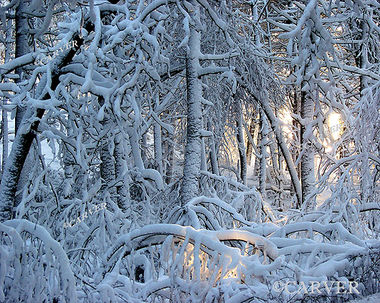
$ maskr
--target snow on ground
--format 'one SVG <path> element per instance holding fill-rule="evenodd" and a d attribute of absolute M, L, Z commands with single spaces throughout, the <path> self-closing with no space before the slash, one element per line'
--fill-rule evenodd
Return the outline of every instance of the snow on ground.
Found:
<path fill-rule="evenodd" d="M 361 299 L 357 299 L 349 301 L 349 303 L 380 303 L 380 293 L 379 293 L 365 297 Z"/>

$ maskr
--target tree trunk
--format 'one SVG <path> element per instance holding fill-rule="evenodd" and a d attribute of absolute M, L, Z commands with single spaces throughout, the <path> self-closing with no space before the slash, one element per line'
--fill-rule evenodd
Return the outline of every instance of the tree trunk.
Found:
<path fill-rule="evenodd" d="M 2 173 L 4 168 L 7 160 L 8 154 L 8 120 L 7 111 L 3 109 L 2 110 L 2 121 L 1 128 L 3 148 L 2 149 L 2 161 L 1 165 L 2 169 L 1 170 L 1 175 Z M 5 106 L 6 103 L 6 98 L 3 98 L 3 101 L 2 101 Z"/>
<path fill-rule="evenodd" d="M 302 204 L 307 203 L 312 203 L 309 196 L 313 191 L 315 183 L 314 161 L 315 155 L 314 149 L 311 142 L 308 138 L 305 138 L 305 134 L 307 125 L 301 125 L 301 139 L 303 150 L 303 154 L 301 160 L 301 173 L 302 195 Z M 308 123 L 312 122 L 314 111 L 314 104 L 313 100 L 309 94 L 302 92 L 301 101 L 301 117 Z"/>
<path fill-rule="evenodd" d="M 210 157 L 211 169 L 213 174 L 219 175 L 219 170 L 218 159 L 216 143 L 215 139 L 215 135 L 213 132 L 213 137 L 212 135 L 209 139 L 210 149 L 210 154 L 209 152 Z M 208 130 L 211 132 L 212 132 L 211 122 L 209 120 L 207 123 Z"/>
<path fill-rule="evenodd" d="M 298 203 L 298 204 L 302 204 L 302 191 L 296 169 L 290 153 L 282 134 L 280 127 L 278 126 L 278 122 L 267 100 L 265 101 L 261 100 L 261 98 L 256 97 L 257 101 L 259 102 L 265 114 L 269 121 L 273 131 L 275 135 L 280 149 L 283 155 L 288 168 L 290 174 L 293 187 L 294 187 Z"/>
<path fill-rule="evenodd" d="M 261 110 L 260 113 L 261 130 L 260 143 L 260 151 L 261 157 L 260 161 L 259 180 L 259 190 L 263 197 L 266 197 L 266 180 L 267 174 L 266 170 L 267 162 L 267 152 L 268 138 L 269 130 L 267 120 L 264 111 Z"/>
<path fill-rule="evenodd" d="M 15 22 L 16 32 L 15 43 L 15 57 L 17 58 L 26 54 L 31 51 L 31 47 L 29 46 L 28 39 L 30 28 L 28 22 L 28 18 L 25 12 L 28 8 L 30 4 L 31 0 L 27 0 L 23 1 L 20 1 L 16 9 Z M 28 154 L 22 169 L 21 174 L 18 181 L 17 187 L 17 191 L 23 190 L 24 185 L 28 182 L 29 174 L 32 170 L 32 168 L 36 161 L 34 161 L 35 157 L 34 148 Z M 26 108 L 21 106 L 17 106 L 16 110 L 15 123 L 15 133 L 17 133 L 21 124 L 22 119 L 26 111 Z M 16 69 L 16 73 L 19 77 L 15 82 L 21 82 L 25 77 L 25 69 L 22 67 Z M 21 202 L 22 198 L 22 193 L 21 193 L 15 197 L 15 207 Z"/>
<path fill-rule="evenodd" d="M 28 37 L 30 29 L 28 23 L 28 19 L 25 13 L 30 4 L 31 0 L 26 0 L 22 1 L 19 1 L 19 4 L 16 9 L 15 22 L 16 32 L 15 43 L 16 41 L 15 50 L 15 57 L 17 58 L 26 54 L 31 51 L 30 47 L 28 43 Z M 22 119 L 26 109 L 20 106 L 17 106 L 15 121 L 15 132 L 17 132 L 21 124 Z M 23 80 L 23 74 L 25 71 L 23 67 L 15 69 L 19 77 L 16 82 L 19 82 Z"/>
<path fill-rule="evenodd" d="M 1 124 L 2 142 L 3 143 L 2 150 L 1 174 L 1 176 L 7 160 L 8 154 L 9 144 L 8 146 L 9 141 L 8 132 L 9 132 L 8 127 L 8 117 L 7 112 L 3 107 L 1 111 L 2 115 L 2 124 Z M 6 42 L 6 46 L 4 59 L 4 63 L 8 62 L 10 58 L 11 44 L 11 20 L 7 20 Z M 3 105 L 7 104 L 7 98 L 3 96 L 2 101 Z"/>
<path fill-rule="evenodd" d="M 156 165 L 157 166 L 156 168 L 161 175 L 163 175 L 163 167 L 162 148 L 162 138 L 161 125 L 160 127 L 159 123 L 155 122 L 154 125 L 154 153 Z"/>
<path fill-rule="evenodd" d="M 169 184 L 171 183 L 174 169 L 174 137 L 172 142 L 172 139 L 171 141 L 170 134 L 168 134 L 167 140 L 166 140 L 164 145 L 165 147 L 165 152 L 167 159 L 167 160 L 165 163 L 165 175 L 166 183 Z"/>
<path fill-rule="evenodd" d="M 301 146 L 301 129 L 299 123 L 296 119 L 292 119 L 292 125 L 294 126 L 296 133 L 294 138 L 293 138 L 295 142 L 295 146 L 293 152 L 292 151 L 293 157 L 293 161 L 296 162 L 299 156 L 299 149 L 296 149 Z M 300 94 L 297 90 L 299 90 L 295 86 L 293 93 L 292 103 L 292 107 L 293 113 L 301 116 L 301 98 L 299 98 Z M 301 176 L 301 167 L 299 163 L 296 168 L 299 176 Z"/>
<path fill-rule="evenodd" d="M 131 126 L 127 126 L 127 131 L 129 138 L 132 154 L 134 165 L 135 166 L 141 171 L 145 169 L 143 160 L 141 154 L 139 140 L 139 136 L 138 136 L 136 128 L 135 128 Z"/>
<path fill-rule="evenodd" d="M 200 39 L 201 35 L 198 28 L 196 28 L 200 22 L 200 12 L 198 4 L 193 1 L 194 11 L 190 13 L 194 19 L 194 23 L 190 25 L 190 35 L 188 45 L 188 51 L 186 61 L 187 104 L 187 128 L 185 152 L 185 159 L 182 184 L 181 189 L 181 202 L 183 206 L 185 204 L 190 200 L 198 195 L 199 188 L 198 183 L 198 179 L 200 174 L 201 140 L 200 132 L 202 127 L 202 105 L 201 101 L 202 93 L 202 87 L 200 79 L 198 79 L 198 75 L 200 47 Z"/>
<path fill-rule="evenodd" d="M 0 188 L 0 220 L 5 220 L 13 218 L 13 209 L 15 201 L 15 195 L 21 172 L 33 141 L 36 135 L 40 120 L 45 112 L 45 109 L 39 109 L 29 108 L 26 112 L 24 116 L 18 132 L 15 137 L 11 152 L 10 154 L 4 170 Z M 60 61 L 55 64 L 56 68 L 52 70 L 51 77 L 51 89 L 54 90 L 60 82 L 59 77 L 61 73 L 61 68 L 69 64 L 77 51 L 83 43 L 83 39 L 77 34 L 73 34 L 73 41 L 75 41 L 75 46 L 71 49 L 67 51 L 65 55 L 59 58 Z M 42 88 L 45 87 L 47 79 L 45 74 L 40 81 L 37 88 L 37 95 L 42 93 Z M 84 25 L 87 31 L 92 31 L 93 27 L 92 23 L 88 22 Z M 41 100 L 46 100 L 50 98 L 50 94 L 45 94 Z"/>
<path fill-rule="evenodd" d="M 251 141 L 252 140 L 247 140 L 247 150 L 246 154 L 247 160 L 247 165 L 251 165 L 252 159 L 253 149 L 253 145 Z M 250 122 L 249 129 L 250 130 L 248 130 L 253 140 L 256 125 L 255 127 L 255 120 L 253 117 Z"/>
<path fill-rule="evenodd" d="M 129 183 L 128 168 L 126 158 L 126 149 L 123 143 L 123 139 L 121 134 L 118 134 L 115 138 L 115 147 L 114 151 L 115 167 L 115 179 L 119 181 L 116 187 L 116 189 L 118 196 L 118 205 L 121 209 L 125 210 L 130 206 L 128 202 L 130 201 L 129 192 Z"/>
<path fill-rule="evenodd" d="M 302 192 L 299 179 L 295 167 L 294 163 L 288 148 L 282 134 L 278 121 L 271 108 L 269 102 L 268 98 L 264 94 L 259 92 L 255 92 L 251 87 L 247 85 L 243 82 L 240 82 L 241 85 L 248 90 L 252 97 L 259 103 L 265 114 L 268 120 L 275 135 L 280 149 L 283 155 L 289 171 L 292 183 L 296 193 L 297 200 L 299 204 L 302 202 Z"/>
<path fill-rule="evenodd" d="M 103 130 L 104 136 L 101 140 L 100 145 L 100 158 L 101 162 L 100 167 L 100 175 L 103 181 L 102 190 L 106 189 L 112 194 L 116 194 L 115 181 L 115 162 L 112 154 L 109 149 L 110 145 L 110 140 L 113 140 L 113 137 L 109 138 L 108 134 L 112 132 L 112 125 L 111 120 L 108 113 L 105 112 L 103 120 L 100 122 L 102 126 Z M 104 104 L 104 97 L 99 97 L 99 105 L 101 108 Z"/>
<path fill-rule="evenodd" d="M 202 136 L 201 141 L 201 165 L 200 169 L 203 171 L 207 171 L 206 154 L 205 140 Z"/>
<path fill-rule="evenodd" d="M 115 167 L 114 163 L 115 163 L 113 156 L 110 151 L 109 148 L 110 144 L 109 143 L 109 139 L 107 138 L 103 138 L 101 143 L 100 154 L 101 163 L 100 166 L 100 175 L 104 182 L 103 185 L 103 189 L 107 189 L 111 194 L 115 194 L 116 193 L 115 182 Z"/>
<path fill-rule="evenodd" d="M 144 165 L 144 168 L 147 164 L 147 158 L 146 154 L 147 146 L 147 135 L 145 132 L 141 137 L 141 143 L 139 144 L 140 148 L 140 153 L 142 161 Z"/>
<path fill-rule="evenodd" d="M 66 145 L 64 145 L 63 148 L 63 158 L 64 174 L 65 180 L 64 178 L 63 193 L 64 198 L 72 198 L 74 181 L 74 169 L 75 159 L 73 155 L 71 154 Z"/>
<path fill-rule="evenodd" d="M 238 104 L 237 115 L 238 115 L 236 123 L 237 129 L 237 139 L 239 155 L 240 163 L 240 177 L 243 184 L 246 184 L 247 166 L 247 162 L 245 146 L 244 138 L 243 123 L 242 118 L 243 120 L 242 114 L 241 105 L 240 103 Z"/>
<path fill-rule="evenodd" d="M 370 165 L 368 155 L 363 153 L 362 160 L 360 179 L 360 197 L 363 204 L 368 202 L 370 195 L 370 189 L 371 187 L 370 182 L 370 178 L 371 174 L 369 170 Z M 362 20 L 360 25 L 361 29 L 361 39 L 363 42 L 360 47 L 360 50 L 357 55 L 357 63 L 359 67 L 364 69 L 368 68 L 369 64 L 368 52 L 369 48 L 368 42 L 369 38 L 369 29 L 368 24 L 366 20 Z M 362 99 L 364 89 L 368 88 L 368 77 L 361 75 L 360 78 L 360 96 Z"/>
<path fill-rule="evenodd" d="M 0 194 L 1 207 L 0 214 L 0 220 L 5 220 L 13 218 L 14 214 L 13 208 L 15 203 L 15 196 L 19 179 L 24 163 L 36 134 L 38 123 L 37 121 L 31 124 L 30 131 L 26 132 L 19 131 L 15 138 L 10 155 L 9 156 L 2 176 Z M 31 109 L 26 112 L 20 128 L 26 128 L 30 126 L 30 121 L 37 117 L 41 119 L 44 111 L 40 109 L 36 111 Z"/>
<path fill-rule="evenodd" d="M 272 162 L 273 168 L 273 172 L 279 182 L 280 166 L 280 157 L 278 151 L 278 147 L 275 140 L 274 139 L 273 133 L 269 133 L 269 127 L 268 130 L 268 138 L 270 151 Z M 268 124 L 266 120 L 267 126 Z"/>

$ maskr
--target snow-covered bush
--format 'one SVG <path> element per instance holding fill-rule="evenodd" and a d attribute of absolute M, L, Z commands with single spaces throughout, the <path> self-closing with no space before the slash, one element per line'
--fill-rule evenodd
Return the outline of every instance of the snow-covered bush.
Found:
<path fill-rule="evenodd" d="M 0 273 L 0 300 L 3 302 L 61 302 L 77 302 L 77 291 L 75 278 L 68 257 L 60 244 L 50 236 L 49 232 L 43 227 L 29 221 L 17 219 L 0 223 L 1 242 L 0 251 L 1 258 Z"/>

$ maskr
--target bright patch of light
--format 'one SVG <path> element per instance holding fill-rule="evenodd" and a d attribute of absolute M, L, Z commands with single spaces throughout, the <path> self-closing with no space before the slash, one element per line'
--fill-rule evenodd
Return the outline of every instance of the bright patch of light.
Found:
<path fill-rule="evenodd" d="M 283 125 L 283 127 L 282 128 L 287 138 L 292 139 L 293 135 L 292 130 L 293 116 L 292 118 L 291 113 L 289 110 L 285 110 L 282 112 L 280 112 L 280 118 Z"/>
<path fill-rule="evenodd" d="M 336 113 L 333 113 L 329 115 L 328 120 L 328 126 L 333 140 L 338 140 L 341 134 L 342 124 L 342 122 L 340 114 Z"/>
<path fill-rule="evenodd" d="M 332 152 L 333 149 L 331 145 L 330 144 L 326 144 L 324 145 L 325 147 L 325 152 L 328 153 Z"/>

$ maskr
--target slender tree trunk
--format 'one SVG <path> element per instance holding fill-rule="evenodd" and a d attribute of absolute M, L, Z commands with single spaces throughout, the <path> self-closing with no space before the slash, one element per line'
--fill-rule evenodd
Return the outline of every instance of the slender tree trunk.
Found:
<path fill-rule="evenodd" d="M 313 101 L 319 99 L 319 90 L 314 77 L 309 75 L 310 70 L 313 68 L 312 63 L 317 57 L 314 49 L 310 53 L 309 58 L 307 58 L 306 65 L 304 70 L 303 79 L 305 79 L 301 82 L 301 117 L 304 122 L 301 126 L 301 130 L 300 134 L 302 150 L 301 151 L 302 154 L 300 163 L 301 169 L 302 202 L 302 209 L 314 208 L 316 197 L 311 197 L 315 188 L 315 151 L 312 143 L 308 136 L 312 137 L 312 133 L 307 133 L 308 126 L 313 122 L 315 102 Z M 316 44 L 316 36 L 310 31 L 310 39 L 312 44 Z M 306 91 L 302 91 L 302 90 L 306 85 L 310 88 Z"/>
<path fill-rule="evenodd" d="M 121 134 L 118 134 L 115 138 L 115 147 L 114 151 L 115 167 L 115 180 L 121 180 L 117 186 L 116 189 L 118 196 L 118 205 L 121 209 L 126 210 L 130 206 L 129 203 L 130 199 L 129 194 L 129 183 L 128 168 L 126 158 L 126 149 L 123 143 L 123 139 Z"/>
<path fill-rule="evenodd" d="M 16 41 L 15 50 L 15 57 L 17 58 L 26 54 L 31 51 L 30 47 L 28 43 L 28 37 L 30 29 L 28 24 L 28 20 L 25 12 L 29 6 L 31 1 L 29 0 L 18 1 L 20 2 L 16 9 L 15 22 L 16 32 L 15 43 Z M 16 134 L 21 124 L 22 119 L 25 112 L 25 108 L 18 106 L 16 111 L 15 124 L 15 129 Z M 23 77 L 23 73 L 25 72 L 24 68 L 17 68 L 15 72 L 19 75 L 19 79 L 16 81 L 22 81 Z"/>
<path fill-rule="evenodd" d="M 266 133 L 267 131 L 267 142 L 269 147 L 271 160 L 272 160 L 272 168 L 275 173 L 273 174 L 278 174 L 279 168 L 278 164 L 279 158 L 279 153 L 277 153 L 278 149 L 277 144 L 276 146 L 276 141 L 274 140 L 273 133 L 270 132 L 270 130 L 267 118 L 265 116 L 265 120 L 264 120 L 266 128 L 267 128 Z M 275 115 L 278 116 L 278 111 L 279 110 L 275 109 Z M 265 115 L 265 113 L 262 114 Z"/>
<path fill-rule="evenodd" d="M 144 164 L 144 166 L 147 165 L 147 158 L 146 154 L 147 146 L 147 135 L 145 132 L 141 137 L 141 143 L 139 144 L 141 152 L 140 153 L 142 161 Z"/>
<path fill-rule="evenodd" d="M 34 122 L 31 127 L 31 131 L 24 133 L 19 132 L 16 136 L 13 144 L 12 149 L 5 167 L 4 170 L 1 182 L 0 199 L 1 203 L 0 220 L 12 219 L 14 215 L 13 208 L 15 205 L 15 196 L 19 179 L 25 160 L 35 137 L 35 133 L 37 129 L 38 123 Z M 43 110 L 37 110 L 37 114 L 32 110 L 26 112 L 24 120 L 28 127 L 30 125 L 29 121 L 36 117 L 42 118 Z M 20 125 L 22 128 L 24 122 Z"/>
<path fill-rule="evenodd" d="M 213 132 L 213 137 L 212 135 L 209 139 L 210 149 L 210 154 L 209 152 L 210 157 L 211 169 L 213 174 L 219 175 L 219 168 L 218 161 L 217 148 L 215 139 L 215 135 Z M 208 120 L 207 125 L 208 130 L 212 133 L 212 129 L 210 120 Z"/>
<path fill-rule="evenodd" d="M 370 182 L 370 177 L 371 175 L 369 169 L 370 165 L 368 155 L 363 153 L 362 160 L 360 182 L 360 196 L 363 204 L 368 202 L 370 195 L 370 191 L 371 186 Z M 366 69 L 369 65 L 368 51 L 369 49 L 368 43 L 369 37 L 369 29 L 367 21 L 363 19 L 361 22 L 361 39 L 363 42 L 360 48 L 360 52 L 357 56 L 359 62 L 357 62 L 360 68 Z M 361 75 L 360 78 L 360 95 L 362 99 L 363 93 L 364 89 L 368 88 L 368 77 Z"/>
<path fill-rule="evenodd" d="M 309 196 L 313 191 L 315 185 L 315 181 L 314 162 L 315 154 L 314 149 L 311 142 L 305 135 L 307 125 L 301 125 L 301 140 L 303 148 L 303 154 L 301 160 L 301 173 L 302 195 L 302 203 L 309 201 Z M 312 97 L 307 93 L 302 92 L 301 103 L 301 116 L 303 120 L 311 122 L 313 118 L 314 110 L 314 103 Z"/>
<path fill-rule="evenodd" d="M 167 160 L 165 163 L 165 173 L 166 183 L 169 184 L 172 180 L 173 173 L 174 169 L 174 142 L 170 140 L 170 134 L 168 134 L 168 137 L 164 144 L 165 148 L 165 152 L 167 159 Z"/>
<path fill-rule="evenodd" d="M 293 187 L 294 187 L 297 199 L 299 206 L 302 202 L 302 190 L 300 184 L 301 184 L 299 179 L 297 173 L 295 166 L 288 148 L 284 139 L 281 131 L 278 126 L 278 122 L 268 102 L 266 101 L 262 101 L 261 98 L 256 98 L 260 103 L 261 106 L 271 125 L 273 131 L 275 135 L 280 149 L 283 155 L 288 168 L 290 174 Z"/>
<path fill-rule="evenodd" d="M 102 190 L 107 189 L 110 194 L 116 194 L 115 179 L 115 161 L 113 155 L 109 149 L 110 145 L 110 140 L 108 134 L 112 132 L 112 122 L 109 114 L 105 111 L 103 119 L 100 123 L 101 123 L 103 130 L 104 136 L 101 140 L 100 145 L 100 158 L 101 162 L 100 167 L 100 175 L 103 181 Z M 104 98 L 100 96 L 98 100 L 99 101 L 99 105 L 101 108 L 104 104 Z"/>
<path fill-rule="evenodd" d="M 237 115 L 238 115 L 236 123 L 237 129 L 237 139 L 239 155 L 240 163 L 240 177 L 243 184 L 246 184 L 247 166 L 247 162 L 245 144 L 244 140 L 243 121 L 242 122 L 243 117 L 242 112 L 241 105 L 240 103 L 238 104 Z"/>
<path fill-rule="evenodd" d="M 127 131 L 129 138 L 132 154 L 133 159 L 134 161 L 134 165 L 141 171 L 145 169 L 143 160 L 141 154 L 139 141 L 139 137 L 135 128 L 134 128 L 130 126 L 128 128 L 127 126 Z"/>
<path fill-rule="evenodd" d="M 252 159 L 253 149 L 253 145 L 251 141 L 252 140 L 247 140 L 247 153 L 246 151 L 247 163 L 249 165 L 251 165 Z M 250 122 L 249 128 L 249 132 L 252 138 L 254 138 L 255 127 L 255 120 L 253 117 Z"/>
<path fill-rule="evenodd" d="M 181 190 L 181 203 L 183 205 L 193 198 L 198 195 L 199 190 L 198 181 L 200 170 L 201 146 L 201 138 L 200 133 L 202 126 L 202 105 L 201 101 L 202 93 L 202 87 L 200 79 L 198 79 L 198 75 L 200 47 L 200 39 L 201 35 L 197 27 L 200 22 L 200 12 L 198 4 L 195 1 L 191 3 L 194 5 L 194 10 L 191 14 L 194 20 L 194 24 L 190 24 L 190 35 L 188 44 L 189 48 L 186 60 L 187 103 L 187 128 L 185 152 L 185 160 L 183 174 L 183 178 Z"/>
<path fill-rule="evenodd" d="M 254 135 L 256 135 L 251 139 L 253 139 L 255 144 L 256 144 L 256 154 L 254 160 L 253 167 L 253 171 L 255 180 L 258 180 L 259 176 L 260 164 L 260 157 L 257 156 L 260 155 L 259 145 L 260 141 L 260 123 L 257 123 L 257 125 L 255 125 L 255 131 Z"/>
<path fill-rule="evenodd" d="M 293 157 L 293 161 L 296 162 L 299 156 L 299 151 L 297 148 L 301 146 L 301 129 L 299 123 L 296 119 L 293 119 L 293 125 L 295 129 L 296 133 L 294 139 L 296 148 L 295 146 L 293 153 L 292 151 Z M 292 103 L 292 107 L 293 113 L 301 116 L 301 98 L 299 98 L 300 93 L 297 93 L 297 87 L 295 87 L 293 93 Z M 299 163 L 296 168 L 299 176 L 301 176 L 301 167 Z"/>
<path fill-rule="evenodd" d="M 247 88 L 252 97 L 259 103 L 265 114 L 268 120 L 275 135 L 280 149 L 283 155 L 289 171 L 292 183 L 296 193 L 296 197 L 299 204 L 301 204 L 302 200 L 302 192 L 299 179 L 295 167 L 294 163 L 286 143 L 283 137 L 278 121 L 271 108 L 269 104 L 268 98 L 262 93 L 258 93 L 254 91 L 251 87 L 241 83 L 243 87 Z"/>
<path fill-rule="evenodd" d="M 261 130 L 260 147 L 260 151 L 261 157 L 260 161 L 259 182 L 259 190 L 263 197 L 266 197 L 266 185 L 267 169 L 266 171 L 267 163 L 267 146 L 269 142 L 268 138 L 269 130 L 269 129 L 266 117 L 265 118 L 265 114 L 261 109 L 260 114 Z"/>
<path fill-rule="evenodd" d="M 155 122 L 154 125 L 154 152 L 155 160 L 157 165 L 157 169 L 160 174 L 163 175 L 163 166 L 162 147 L 162 134 L 161 125 L 160 127 L 159 123 Z"/>
<path fill-rule="evenodd" d="M 5 166 L 7 160 L 8 154 L 8 120 L 7 111 L 3 109 L 2 110 L 2 122 L 1 126 L 2 140 L 2 153 L 1 174 L 3 173 L 3 169 Z M 6 98 L 3 98 L 3 103 L 5 106 L 6 102 Z"/>
<path fill-rule="evenodd" d="M 8 146 L 9 141 L 8 132 L 9 132 L 8 127 L 8 117 L 7 112 L 3 107 L 1 111 L 2 115 L 2 125 L 1 123 L 2 142 L 3 143 L 2 150 L 1 174 L 1 176 L 7 160 L 8 154 L 9 144 Z M 6 38 L 6 46 L 4 59 L 4 63 L 8 62 L 10 58 L 11 44 L 11 29 L 12 21 L 8 19 L 7 23 Z M 7 102 L 7 98 L 3 96 L 2 100 L 2 104 L 5 105 Z"/>
<path fill-rule="evenodd" d="M 63 150 L 63 156 L 64 176 L 65 178 L 63 188 L 63 194 L 64 198 L 70 198 L 72 197 L 74 181 L 74 167 L 75 161 L 74 157 L 64 145 Z"/>
<path fill-rule="evenodd" d="M 357 51 L 356 56 L 356 63 L 359 67 L 364 69 L 368 67 L 369 62 L 368 57 L 368 48 L 369 30 L 368 25 L 366 20 L 362 20 L 360 25 L 361 29 L 361 35 L 360 39 L 364 42 L 360 45 L 360 49 Z M 360 80 L 360 96 L 363 96 L 363 91 L 367 86 L 368 88 L 368 77 L 362 75 L 361 74 L 359 78 Z"/>
<path fill-rule="evenodd" d="M 276 177 L 278 177 L 280 169 L 279 165 L 280 161 L 279 156 L 277 143 L 276 145 L 273 135 L 273 133 L 269 133 L 269 127 L 268 129 L 268 137 L 270 152 L 273 166 L 273 170 L 276 175 Z M 268 124 L 266 120 L 267 126 Z"/>
<path fill-rule="evenodd" d="M 17 58 L 26 54 L 30 52 L 31 50 L 28 40 L 30 28 L 28 22 L 28 18 L 25 12 L 29 6 L 31 1 L 29 0 L 21 1 L 16 9 L 15 22 L 16 31 L 15 48 L 15 57 Z M 28 181 L 29 177 L 29 174 L 32 170 L 33 165 L 36 163 L 35 158 L 35 152 L 32 148 L 28 154 L 22 169 L 21 174 L 18 181 L 17 190 L 18 191 L 22 190 L 24 186 Z M 15 123 L 15 133 L 17 133 L 26 110 L 26 108 L 21 106 L 17 106 L 16 110 Z M 21 67 L 16 69 L 16 73 L 20 77 L 15 81 L 19 82 L 25 78 L 25 69 Z M 21 193 L 15 197 L 15 207 L 21 202 L 22 198 L 22 193 Z"/>
<path fill-rule="evenodd" d="M 201 164 L 200 169 L 203 171 L 207 171 L 206 154 L 205 140 L 203 136 L 201 139 Z"/>
<path fill-rule="evenodd" d="M 101 142 L 100 155 L 101 162 L 100 167 L 100 175 L 104 182 L 103 185 L 103 189 L 108 189 L 108 190 L 111 194 L 115 194 L 116 193 L 115 182 L 115 162 L 114 158 L 109 149 L 110 143 L 108 138 L 103 138 Z M 105 125 L 109 124 L 106 121 Z"/>

